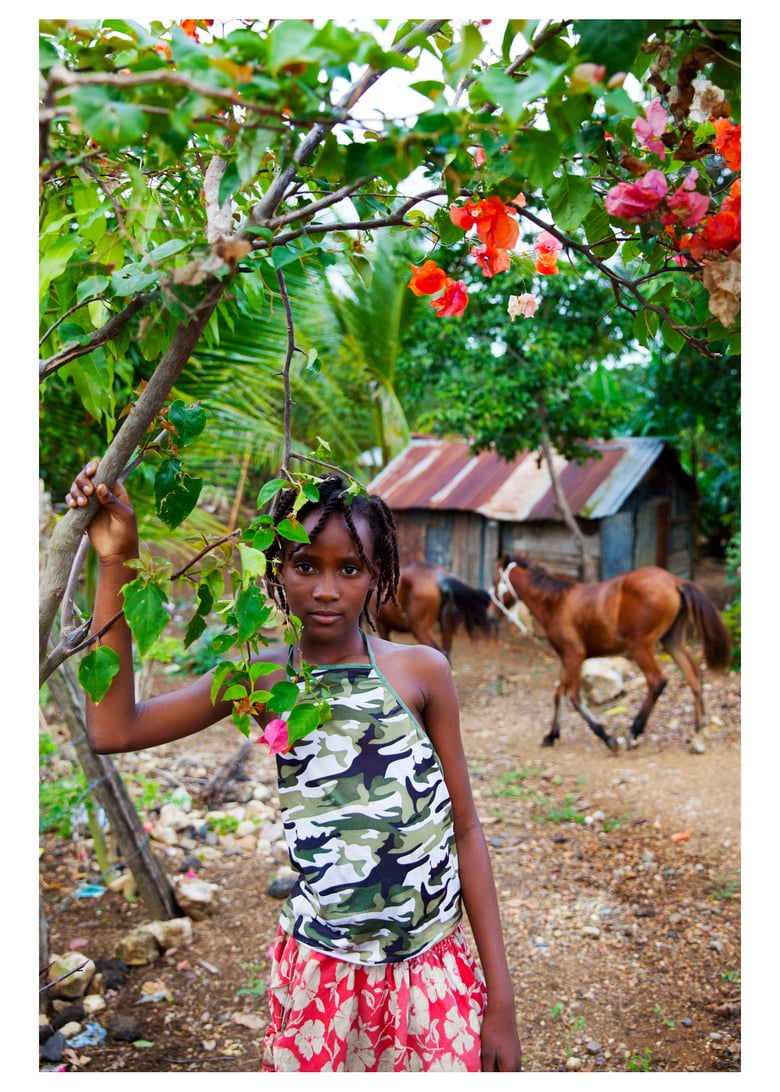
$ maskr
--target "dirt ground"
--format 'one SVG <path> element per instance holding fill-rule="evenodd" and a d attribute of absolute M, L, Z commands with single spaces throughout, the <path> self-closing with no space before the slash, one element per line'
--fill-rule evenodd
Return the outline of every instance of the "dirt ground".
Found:
<path fill-rule="evenodd" d="M 553 749 L 538 745 L 550 721 L 557 662 L 544 639 L 522 635 L 504 623 L 496 644 L 457 638 L 451 659 L 462 708 L 462 731 L 474 789 L 489 845 L 502 909 L 506 945 L 515 989 L 526 1072 L 735 1072 L 741 1069 L 741 858 L 740 854 L 741 676 L 705 674 L 708 721 L 705 754 L 689 753 L 692 701 L 678 671 L 665 660 L 669 680 L 639 748 L 612 755 L 573 711 L 567 711 L 560 741 Z M 285 860 L 238 851 L 203 861 L 198 874 L 219 886 L 219 909 L 212 919 L 195 923 L 192 946 L 165 953 L 151 966 L 133 967 L 97 1019 L 106 1028 L 116 1013 L 134 1016 L 142 1032 L 136 1043 L 112 1041 L 68 1053 L 68 1069 L 90 1072 L 255 1072 L 260 1068 L 267 949 L 275 932 L 280 904 L 267 890 Z M 68 898 L 85 868 L 70 844 L 44 838 L 41 871 L 53 953 L 77 945 L 94 959 L 111 957 L 118 937 L 147 919 L 142 906 L 110 891 L 98 899 Z M 239 749 L 243 740 L 228 722 L 182 744 L 119 759 L 124 770 L 142 769 L 169 785 L 185 785 L 197 800 L 205 777 Z M 626 693 L 598 711 L 611 731 L 624 734 L 643 691 L 629 685 Z M 242 772 L 252 781 L 273 781 L 273 762 L 254 748 Z M 141 1004 L 155 985 L 165 999 Z M 172 873 L 182 862 L 162 857 Z"/>

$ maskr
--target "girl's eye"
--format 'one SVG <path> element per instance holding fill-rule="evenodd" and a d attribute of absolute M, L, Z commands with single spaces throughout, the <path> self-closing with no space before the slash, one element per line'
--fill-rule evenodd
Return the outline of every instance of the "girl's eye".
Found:
<path fill-rule="evenodd" d="M 313 571 L 313 567 L 310 562 L 304 561 L 300 561 L 296 563 L 295 567 L 298 572 L 307 574 Z"/>
<path fill-rule="evenodd" d="M 359 567 L 354 565 L 346 565 L 343 570 L 346 576 L 350 576 L 359 575 L 360 571 Z"/>

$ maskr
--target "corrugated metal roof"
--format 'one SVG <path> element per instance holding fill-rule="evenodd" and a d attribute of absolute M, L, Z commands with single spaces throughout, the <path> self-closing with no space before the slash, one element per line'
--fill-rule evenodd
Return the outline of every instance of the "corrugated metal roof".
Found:
<path fill-rule="evenodd" d="M 509 463 L 491 451 L 474 455 L 466 442 L 419 435 L 413 437 L 409 445 L 373 479 L 370 488 L 381 495 L 393 510 L 420 509 L 476 511 L 488 518 L 505 521 L 559 518 L 546 462 L 535 452 L 522 452 Z M 618 511 L 628 495 L 661 454 L 665 446 L 662 440 L 640 437 L 626 437 L 589 445 L 600 454 L 579 465 L 555 454 L 555 462 L 562 488 L 574 513 L 587 518 L 602 518 Z"/>

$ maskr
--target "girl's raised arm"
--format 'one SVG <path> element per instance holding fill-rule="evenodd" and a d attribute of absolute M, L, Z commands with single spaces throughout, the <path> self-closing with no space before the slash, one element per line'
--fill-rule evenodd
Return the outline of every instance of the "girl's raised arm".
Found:
<path fill-rule="evenodd" d="M 114 649 L 119 655 L 120 667 L 107 693 L 98 704 L 86 699 L 87 734 L 96 753 L 111 753 L 138 750 L 172 741 L 197 732 L 230 713 L 230 703 L 212 704 L 210 696 L 210 674 L 175 692 L 136 703 L 131 632 L 123 615 L 121 588 L 137 574 L 125 564 L 138 556 L 138 539 L 135 513 L 126 489 L 118 482 L 111 491 L 104 483 L 95 487 L 92 480 L 98 464 L 93 461 L 75 479 L 65 501 L 72 508 L 85 506 L 90 495 L 95 494 L 100 505 L 86 532 L 98 556 L 98 581 L 91 630 L 93 634 L 119 613 L 117 618 L 100 638 L 101 643 Z"/>

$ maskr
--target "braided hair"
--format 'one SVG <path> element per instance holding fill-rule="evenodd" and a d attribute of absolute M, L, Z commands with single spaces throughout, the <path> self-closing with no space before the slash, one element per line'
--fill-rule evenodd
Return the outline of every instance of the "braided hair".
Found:
<path fill-rule="evenodd" d="M 317 483 L 318 500 L 306 502 L 295 516 L 299 522 L 312 513 L 321 512 L 320 517 L 308 535 L 313 542 L 334 512 L 342 516 L 361 560 L 376 576 L 374 595 L 375 610 L 390 599 L 395 604 L 400 570 L 396 525 L 390 508 L 378 494 L 366 494 L 349 495 L 347 484 L 341 476 L 334 473 Z M 279 573 L 287 548 L 293 553 L 300 549 L 302 544 L 292 544 L 277 534 L 273 543 L 266 553 L 269 564 L 266 580 L 270 596 L 285 614 L 289 614 L 289 605 Z M 291 515 L 296 497 L 295 490 L 283 490 L 277 497 L 273 515 L 276 523 Z M 371 530 L 373 541 L 373 560 L 367 557 L 360 537 L 354 525 L 354 515 L 365 518 Z M 372 628 L 376 628 L 368 610 L 370 596 L 366 601 L 361 616 Z"/>

